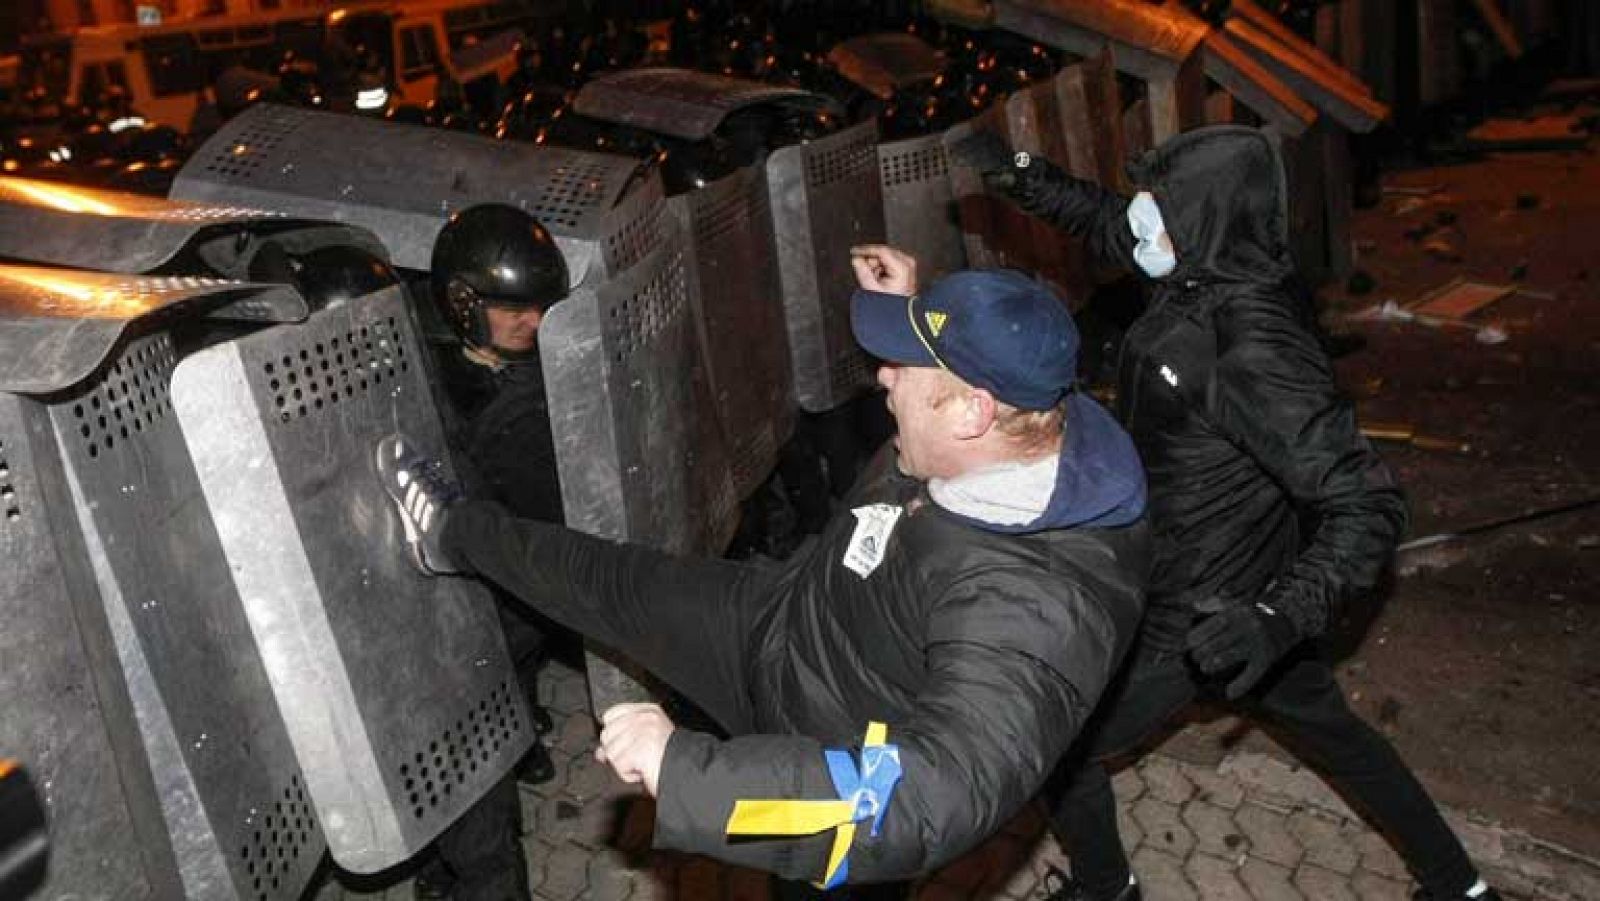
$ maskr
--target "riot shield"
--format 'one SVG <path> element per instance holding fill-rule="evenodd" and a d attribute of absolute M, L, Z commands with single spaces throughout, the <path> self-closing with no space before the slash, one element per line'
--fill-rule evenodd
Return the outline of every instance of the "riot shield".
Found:
<path fill-rule="evenodd" d="M 296 219 L 270 211 L 184 202 L 8 176 L 0 179 L 0 257 L 69 267 L 138 274 L 175 266 L 191 273 L 197 265 L 229 278 L 242 279 L 260 241 L 270 237 L 289 251 L 300 252 L 329 244 L 357 245 L 382 257 L 388 253 L 376 239 L 361 229 Z"/>
<path fill-rule="evenodd" d="M 760 169 L 747 167 L 696 191 L 672 199 L 669 204 L 685 232 L 693 237 L 698 289 L 690 297 L 709 382 L 725 437 L 736 494 L 746 498 L 761 484 L 776 465 L 778 450 L 793 430 L 794 414 L 790 401 L 791 379 L 768 188 Z"/>
<path fill-rule="evenodd" d="M 665 67 L 643 67 L 613 72 L 588 81 L 573 100 L 573 110 L 582 115 L 691 141 L 701 141 L 710 136 L 728 114 L 750 106 L 766 104 L 813 109 L 836 109 L 831 98 L 797 88 L 685 69 Z"/>
<path fill-rule="evenodd" d="M 731 536 L 739 513 L 721 430 L 696 335 L 694 250 L 681 228 L 624 204 L 616 213 L 621 227 L 640 234 L 630 223 L 656 222 L 654 244 L 633 244 L 647 252 L 609 279 L 587 281 L 545 315 L 539 334 L 567 526 L 612 540 L 627 540 L 678 553 L 719 554 Z M 597 714 L 613 703 L 646 697 L 642 689 L 623 669 L 591 654 L 589 662 L 591 701 Z"/>
<path fill-rule="evenodd" d="M 767 160 L 767 177 L 771 195 L 795 393 L 799 407 L 810 412 L 823 412 L 839 406 L 872 385 L 870 360 L 853 340 L 848 304 L 856 283 L 848 251 L 854 245 L 886 240 L 882 190 L 876 147 L 876 123 L 868 121 L 810 143 L 779 148 Z"/>
<path fill-rule="evenodd" d="M 31 399 L 0 392 L 0 559 L 7 560 L 7 577 L 0 581 L 0 697 L 5 697 L 5 713 L 0 718 L 0 749 L 26 763 L 46 793 L 50 854 L 54 862 L 37 893 L 38 897 L 102 897 L 158 900 L 182 895 L 172 840 L 163 826 L 161 805 L 111 635 L 72 510 L 60 460 L 44 406 Z"/>
<path fill-rule="evenodd" d="M 168 378 L 178 355 L 169 328 L 187 307 L 241 300 L 236 295 L 293 293 L 286 288 L 229 284 L 186 285 L 167 280 L 0 267 L 5 344 L 32 344 L 40 370 L 0 385 L 8 391 L 29 383 L 46 391 L 33 436 L 50 435 L 61 461 L 60 515 L 75 517 L 88 565 L 88 579 L 103 613 L 137 730 L 123 742 L 138 742 L 152 776 L 159 811 L 187 898 L 298 898 L 321 857 L 324 841 L 305 795 L 305 783 L 285 731 L 170 405 Z M 88 374 L 67 385 L 55 380 L 78 369 L 50 365 L 58 355 L 89 366 Z"/>
<path fill-rule="evenodd" d="M 172 197 L 223 204 L 242 204 L 301 217 L 359 225 L 381 238 L 398 266 L 427 271 L 435 237 L 452 213 L 480 203 L 495 202 L 519 207 L 538 218 L 558 240 L 575 282 L 580 280 L 600 253 L 596 244 L 608 212 L 630 187 L 638 164 L 629 158 L 527 144 L 316 111 L 261 104 L 232 119 L 190 157 L 172 186 Z"/>
<path fill-rule="evenodd" d="M 940 133 L 878 146 L 886 235 L 889 244 L 913 254 L 917 258 L 919 278 L 926 282 L 965 265 L 965 253 L 955 196 L 949 175 L 949 167 Z"/>
<path fill-rule="evenodd" d="M 354 872 L 372 872 L 399 863 L 420 850 L 509 770 L 535 738 L 524 697 L 510 664 L 491 597 L 473 580 L 422 578 L 403 556 L 401 526 L 372 471 L 372 452 L 380 437 L 402 430 L 431 455 L 442 457 L 445 446 L 404 290 L 397 286 L 315 314 L 306 323 L 267 329 L 199 351 L 180 361 L 172 377 L 172 402 L 197 493 L 214 522 L 216 554 L 238 596 L 234 601 L 303 773 L 305 809 L 315 809 L 336 862 Z"/>

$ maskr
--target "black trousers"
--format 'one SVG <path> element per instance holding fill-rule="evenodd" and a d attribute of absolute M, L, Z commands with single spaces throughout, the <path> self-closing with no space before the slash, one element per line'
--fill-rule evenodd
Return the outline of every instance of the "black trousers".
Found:
<path fill-rule="evenodd" d="M 1466 854 L 1427 793 L 1388 741 L 1351 711 L 1329 666 L 1305 644 L 1277 667 L 1256 689 L 1234 704 L 1238 712 L 1269 726 L 1294 754 L 1313 768 L 1360 811 L 1391 841 L 1423 887 L 1441 898 L 1462 897 L 1478 877 Z M 1182 653 L 1139 650 L 1105 696 L 1081 741 L 1063 762 L 1047 791 L 1052 829 L 1071 856 L 1073 874 L 1097 897 L 1113 897 L 1129 880 L 1130 866 L 1117 829 L 1115 797 L 1104 761 L 1135 750 L 1195 699 L 1202 689 Z"/>
<path fill-rule="evenodd" d="M 451 559 L 523 601 L 549 619 L 626 656 L 685 696 L 732 734 L 749 733 L 755 726 L 747 682 L 757 626 L 773 594 L 774 571 L 770 566 L 712 559 L 676 557 L 641 547 L 615 544 L 550 524 L 516 518 L 492 502 L 468 501 L 451 508 L 442 540 Z"/>
<path fill-rule="evenodd" d="M 531 891 L 528 885 L 527 864 L 521 841 L 522 821 L 519 795 L 514 774 L 507 774 L 481 799 L 440 835 L 434 844 L 439 860 L 452 879 L 449 896 L 455 901 L 531 901 Z"/>

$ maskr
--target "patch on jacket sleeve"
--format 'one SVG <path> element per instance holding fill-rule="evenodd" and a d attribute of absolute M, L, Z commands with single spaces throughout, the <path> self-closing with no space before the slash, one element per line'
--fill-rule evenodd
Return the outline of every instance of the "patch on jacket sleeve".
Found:
<path fill-rule="evenodd" d="M 903 512 L 902 506 L 883 504 L 872 504 L 854 508 L 852 512 L 857 519 L 857 524 L 842 559 L 843 564 L 862 578 L 867 578 L 882 562 L 891 534 Z"/>

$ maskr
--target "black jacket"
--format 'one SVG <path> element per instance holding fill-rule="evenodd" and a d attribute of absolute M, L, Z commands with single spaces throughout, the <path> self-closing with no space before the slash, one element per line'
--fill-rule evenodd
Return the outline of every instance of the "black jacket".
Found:
<path fill-rule="evenodd" d="M 823 755 L 824 747 L 858 747 L 869 719 L 887 723 L 889 742 L 899 746 L 904 774 L 875 839 L 859 828 L 849 862 L 852 883 L 907 878 L 933 870 L 975 846 L 1005 824 L 1029 800 L 1084 724 L 1137 629 L 1148 557 L 1143 481 L 1131 443 L 1106 417 L 1118 445 L 1111 465 L 1072 466 L 1065 450 L 1050 508 L 1022 534 L 992 531 L 930 502 L 925 487 L 900 475 L 882 454 L 853 501 L 903 506 L 881 564 L 865 578 L 841 564 L 857 520 L 843 512 L 777 575 L 755 643 L 750 683 L 758 732 L 724 741 L 680 728 L 669 743 L 660 778 L 655 843 L 661 847 L 706 854 L 797 880 L 821 877 L 832 834 L 800 840 L 730 842 L 722 832 L 738 798 L 834 798 Z"/>
<path fill-rule="evenodd" d="M 1118 412 L 1147 466 L 1156 557 L 1149 592 L 1146 640 L 1158 648 L 1175 648 L 1195 618 L 1194 604 L 1214 595 L 1265 600 L 1291 617 L 1304 637 L 1319 634 L 1339 604 L 1373 587 L 1405 525 L 1405 507 L 1394 477 L 1359 431 L 1352 406 L 1335 387 L 1331 365 L 1314 332 L 1313 313 L 1292 286 L 1295 275 L 1287 240 L 1286 191 L 1278 152 L 1263 132 L 1226 125 L 1182 134 L 1149 154 L 1133 169 L 1134 182 L 1154 196 L 1176 251 L 1177 269 L 1152 283 L 1148 311 L 1129 329 L 1118 365 Z M 1017 197 L 1025 209 L 1077 235 L 1101 259 L 1136 272 L 1126 199 L 1045 165 L 1020 170 Z"/>
<path fill-rule="evenodd" d="M 537 354 L 511 361 L 495 361 L 473 355 L 456 344 L 437 348 L 440 378 L 448 401 L 444 414 L 454 458 L 463 464 L 463 482 L 471 496 L 495 498 L 518 517 L 558 523 L 564 520 L 556 457 L 541 364 Z"/>

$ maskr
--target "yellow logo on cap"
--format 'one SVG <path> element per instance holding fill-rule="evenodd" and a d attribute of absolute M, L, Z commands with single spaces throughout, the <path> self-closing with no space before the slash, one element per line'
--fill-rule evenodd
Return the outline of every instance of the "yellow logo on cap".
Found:
<path fill-rule="evenodd" d="M 948 317 L 946 313 L 938 311 L 933 311 L 925 314 L 925 318 L 928 324 L 932 336 L 937 337 L 939 336 Z"/>

